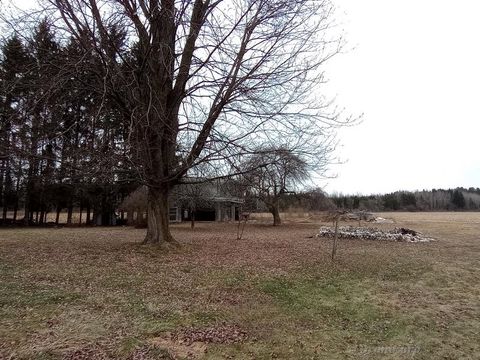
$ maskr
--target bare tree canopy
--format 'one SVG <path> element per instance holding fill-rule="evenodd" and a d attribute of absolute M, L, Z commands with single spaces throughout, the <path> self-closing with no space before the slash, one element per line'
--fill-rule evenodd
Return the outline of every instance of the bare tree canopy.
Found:
<path fill-rule="evenodd" d="M 145 242 L 175 243 L 168 226 L 168 195 L 173 185 L 179 183 L 189 170 L 203 164 L 208 164 L 208 173 L 219 177 L 241 172 L 240 164 L 244 155 L 254 154 L 259 147 L 280 143 L 305 158 L 328 160 L 323 154 L 329 153 L 333 146 L 332 128 L 340 124 L 336 110 L 318 93 L 323 80 L 322 64 L 340 51 L 342 40 L 331 32 L 332 5 L 329 1 L 305 0 L 115 0 L 44 0 L 42 14 L 55 29 L 56 35 L 65 43 L 72 40 L 82 48 L 81 52 L 70 55 L 53 76 L 59 87 L 72 78 L 84 84 L 100 103 L 99 111 L 116 111 L 124 121 L 125 163 L 134 168 L 142 182 L 148 186 L 148 228 Z M 85 78 L 87 68 L 89 79 Z"/>
<path fill-rule="evenodd" d="M 281 148 L 266 148 L 254 155 L 244 164 L 245 168 L 249 170 L 244 176 L 245 182 L 249 188 L 253 196 L 262 201 L 273 216 L 273 226 L 281 225 L 279 206 L 280 199 L 286 194 L 295 190 L 301 184 L 310 177 L 309 164 L 304 160 L 289 149 Z"/>

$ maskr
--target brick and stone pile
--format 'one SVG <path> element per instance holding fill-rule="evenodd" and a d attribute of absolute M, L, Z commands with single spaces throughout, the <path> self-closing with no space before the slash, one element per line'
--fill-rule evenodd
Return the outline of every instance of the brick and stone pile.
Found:
<path fill-rule="evenodd" d="M 396 228 L 392 230 L 386 230 L 370 227 L 339 226 L 338 231 L 338 239 L 350 239 L 375 240 L 409 242 L 427 242 L 434 241 L 434 239 L 426 236 L 419 232 L 406 228 Z M 331 227 L 321 227 L 317 237 L 329 238 L 333 238 L 335 233 L 335 229 Z"/>

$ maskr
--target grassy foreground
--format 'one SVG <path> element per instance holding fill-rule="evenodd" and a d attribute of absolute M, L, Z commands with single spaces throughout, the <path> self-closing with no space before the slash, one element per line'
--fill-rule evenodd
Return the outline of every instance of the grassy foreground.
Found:
<path fill-rule="evenodd" d="M 392 243 L 372 241 L 340 241 L 336 262 L 330 260 L 331 241 L 311 237 L 320 225 L 312 223 L 292 223 L 276 228 L 262 224 L 248 224 L 243 239 L 237 242 L 235 224 L 202 223 L 193 231 L 186 225 L 173 225 L 173 232 L 183 245 L 181 249 L 164 253 L 155 247 L 138 245 L 145 231 L 127 228 L 0 229 L 0 359 L 169 359 L 173 358 L 242 359 L 479 359 L 480 353 L 480 213 L 398 213 L 382 215 L 395 218 L 396 224 L 383 226 L 406 226 L 426 233 L 439 241 L 423 244 Z"/>

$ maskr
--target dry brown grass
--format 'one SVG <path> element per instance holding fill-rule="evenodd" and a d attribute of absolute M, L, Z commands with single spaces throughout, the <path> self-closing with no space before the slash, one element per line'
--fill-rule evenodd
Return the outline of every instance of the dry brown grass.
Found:
<path fill-rule="evenodd" d="M 394 218 L 396 222 L 381 227 L 406 226 L 423 232 L 439 240 L 429 244 L 415 244 L 366 241 L 340 241 L 336 263 L 329 261 L 331 241 L 312 238 L 319 224 L 310 219 L 303 224 L 292 222 L 276 228 L 263 224 L 248 224 L 243 239 L 237 242 L 235 224 L 199 223 L 193 232 L 187 224 L 173 225 L 173 233 L 183 245 L 181 249 L 165 253 L 153 246 L 139 246 L 145 231 L 129 228 L 6 229 L 0 232 L 0 358 L 33 359 L 82 358 L 112 358 L 127 359 L 183 357 L 266 359 L 274 358 L 295 359 L 313 358 L 324 359 L 395 359 L 480 358 L 479 332 L 480 304 L 480 213 L 387 213 L 380 216 Z M 205 344 L 207 351 L 188 351 L 188 345 L 173 342 L 167 335 L 188 329 L 201 332 L 223 328 L 240 328 L 247 335 L 241 342 Z"/>

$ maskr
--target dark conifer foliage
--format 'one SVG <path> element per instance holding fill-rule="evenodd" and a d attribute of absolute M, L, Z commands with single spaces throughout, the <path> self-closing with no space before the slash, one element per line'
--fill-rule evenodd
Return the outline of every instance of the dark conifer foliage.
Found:
<path fill-rule="evenodd" d="M 92 53 L 85 52 L 75 38 L 66 43 L 59 42 L 48 21 L 41 20 L 30 37 L 24 40 L 15 35 L 6 40 L 1 48 L 0 73 L 0 187 L 1 224 L 46 224 L 48 213 L 53 213 L 54 222 L 59 223 L 61 211 L 67 211 L 67 223 L 72 225 L 74 208 L 80 211 L 80 223 L 112 224 L 115 208 L 130 191 L 137 185 L 134 172 L 128 167 L 124 138 L 126 131 L 121 111 L 92 90 L 98 86 L 99 79 L 96 66 L 100 60 Z M 118 37 L 118 46 L 121 46 L 122 36 L 115 28 L 111 33 Z"/>

